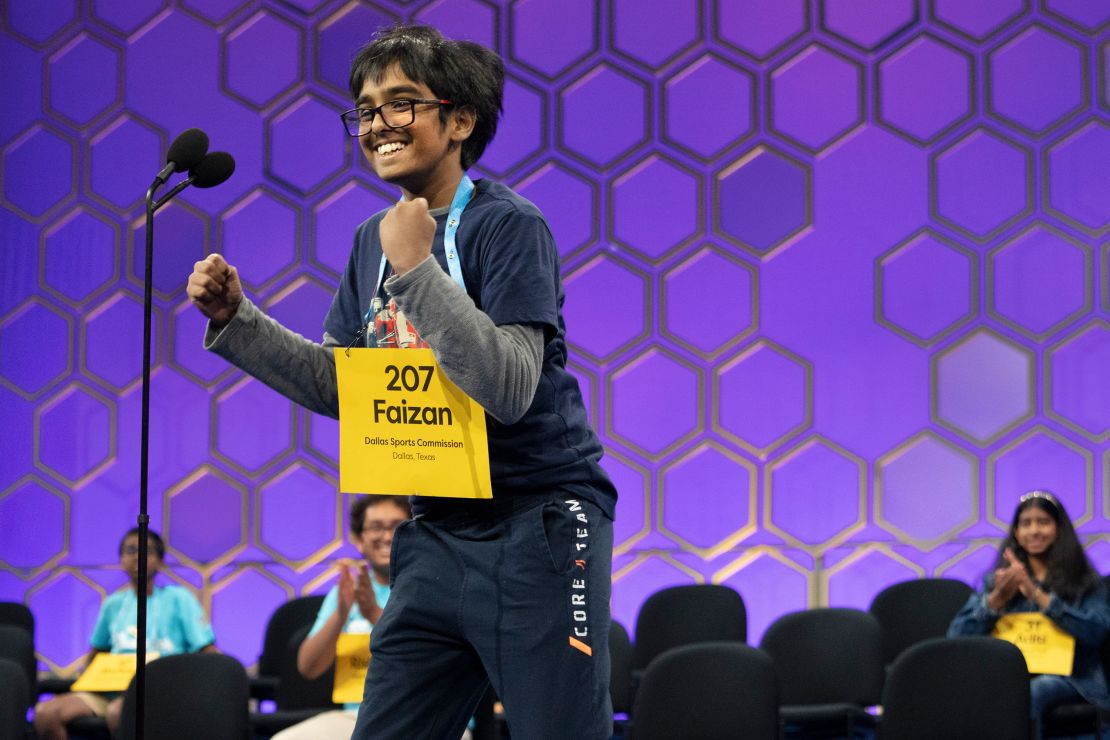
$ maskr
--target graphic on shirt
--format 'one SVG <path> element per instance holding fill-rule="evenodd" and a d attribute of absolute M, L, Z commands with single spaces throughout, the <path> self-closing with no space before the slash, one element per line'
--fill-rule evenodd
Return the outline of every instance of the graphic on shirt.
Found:
<path fill-rule="evenodd" d="M 374 330 L 373 334 L 376 348 L 429 348 L 428 343 L 421 338 L 416 330 L 408 320 L 404 313 L 398 309 L 395 300 L 391 297 L 385 303 L 380 296 L 374 298 L 371 305 L 372 322 Z"/>

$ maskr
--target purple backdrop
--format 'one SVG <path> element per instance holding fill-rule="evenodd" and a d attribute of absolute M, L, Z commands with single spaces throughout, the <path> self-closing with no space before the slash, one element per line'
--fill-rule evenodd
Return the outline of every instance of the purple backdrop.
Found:
<path fill-rule="evenodd" d="M 151 518 L 168 539 L 173 580 L 195 587 L 211 614 L 221 647 L 250 665 L 258 658 L 264 621 L 282 599 L 329 587 L 333 558 L 353 553 L 344 540 L 345 501 L 336 491 L 336 425 L 305 413 L 200 349 L 201 320 L 182 295 L 193 260 L 219 250 L 240 267 L 251 296 L 292 328 L 316 338 L 356 224 L 397 197 L 374 179 L 339 126 L 352 51 L 381 24 L 418 20 L 499 49 L 508 63 L 505 120 L 476 174 L 509 182 L 548 214 L 563 257 L 572 358 L 621 493 L 614 567 L 614 615 L 629 626 L 647 593 L 678 582 L 722 582 L 738 588 L 750 608 L 752 641 L 779 614 L 813 605 L 863 606 L 889 582 L 934 573 L 972 580 L 982 573 L 1020 492 L 1050 486 L 1064 499 L 1100 567 L 1110 567 L 1110 299 L 1107 286 L 1110 209 L 1110 6 L 1103 0 L 417 0 L 10 0 L 0 4 L 0 396 L 0 598 L 30 603 L 40 624 L 38 652 L 45 668 L 71 671 L 82 657 L 99 601 L 122 582 L 115 546 L 137 511 L 143 193 L 176 133 L 200 125 L 239 161 L 234 179 L 213 191 L 188 191 L 160 215 L 155 275 L 156 363 L 153 387 Z"/>

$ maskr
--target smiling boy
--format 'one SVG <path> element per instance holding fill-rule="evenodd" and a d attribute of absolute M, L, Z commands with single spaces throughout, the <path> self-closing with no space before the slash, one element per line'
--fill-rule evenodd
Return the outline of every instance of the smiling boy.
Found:
<path fill-rule="evenodd" d="M 602 447 L 588 424 L 578 383 L 567 371 L 558 255 L 549 229 L 537 208 L 501 184 L 465 176 L 495 134 L 505 74 L 499 56 L 476 44 L 447 40 L 432 28 L 411 25 L 382 32 L 353 61 L 349 86 L 356 106 L 341 117 L 377 176 L 401 190 L 401 201 L 359 226 L 350 258 L 324 323 L 324 342 L 318 345 L 287 331 L 244 298 L 236 269 L 215 254 L 196 264 L 186 292 L 210 320 L 205 345 L 290 398 L 319 413 L 338 416 L 333 348 L 364 342 L 371 347 L 431 347 L 444 374 L 486 410 L 493 499 L 486 501 L 418 496 L 412 500 L 414 519 L 401 525 L 393 536 L 391 599 L 372 633 L 372 660 L 353 738 L 457 738 L 490 681 L 503 703 L 511 733 L 518 738 L 607 738 L 611 733 L 608 645 L 612 520 L 616 491 L 599 465 Z"/>

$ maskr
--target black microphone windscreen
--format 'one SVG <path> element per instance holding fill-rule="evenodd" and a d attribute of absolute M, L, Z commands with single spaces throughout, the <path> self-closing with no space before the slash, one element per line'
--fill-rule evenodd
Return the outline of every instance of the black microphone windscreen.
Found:
<path fill-rule="evenodd" d="M 192 128 L 185 131 L 174 140 L 167 154 L 166 162 L 175 164 L 174 172 L 180 172 L 193 169 L 203 160 L 207 152 L 209 144 L 209 138 L 205 132 L 196 128 Z"/>
<path fill-rule="evenodd" d="M 225 152 L 213 152 L 206 155 L 198 165 L 190 171 L 193 186 L 200 188 L 207 188 L 216 186 L 224 182 L 234 173 L 235 163 L 231 155 Z"/>

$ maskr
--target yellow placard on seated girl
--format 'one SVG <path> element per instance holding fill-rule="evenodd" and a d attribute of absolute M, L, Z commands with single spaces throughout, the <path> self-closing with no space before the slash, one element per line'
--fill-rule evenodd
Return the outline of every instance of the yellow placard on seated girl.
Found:
<path fill-rule="evenodd" d="M 370 658 L 369 641 L 369 633 L 355 634 L 342 633 L 339 637 L 336 647 L 336 667 L 332 701 L 340 704 L 361 702 Z"/>
<path fill-rule="evenodd" d="M 992 635 L 1017 645 L 1025 657 L 1029 672 L 1033 674 L 1071 675 L 1073 668 L 1075 645 L 1075 638 L 1062 630 L 1048 617 L 1038 612 L 1006 614 L 999 618 Z"/>
<path fill-rule="evenodd" d="M 136 670 L 136 653 L 123 653 L 117 654 L 100 652 L 95 654 L 90 664 L 72 686 L 70 691 L 99 692 L 121 692 L 127 689 Z M 159 653 L 147 653 L 147 663 L 158 657 Z"/>
<path fill-rule="evenodd" d="M 369 493 L 467 498 L 492 498 L 485 411 L 442 374 L 430 349 L 335 348 L 340 418 L 340 490 L 346 493 Z"/>

